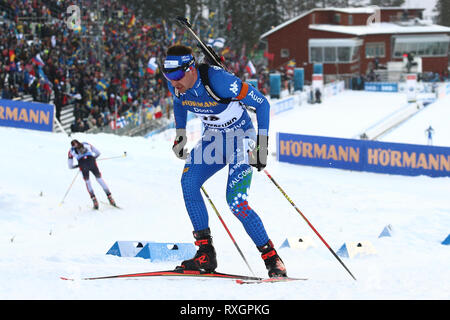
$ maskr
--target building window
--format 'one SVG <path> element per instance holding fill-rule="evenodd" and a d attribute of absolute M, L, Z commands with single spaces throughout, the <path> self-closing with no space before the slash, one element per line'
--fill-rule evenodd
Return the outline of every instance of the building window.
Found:
<path fill-rule="evenodd" d="M 342 63 L 351 63 L 359 60 L 359 50 L 362 44 L 362 40 L 355 38 L 349 39 L 309 39 L 309 45 L 310 63 L 327 63 L 331 64 Z"/>
<path fill-rule="evenodd" d="M 373 58 L 377 57 L 381 58 L 385 57 L 385 42 L 373 43 L 368 42 L 370 43 L 366 43 L 366 58 Z"/>
<path fill-rule="evenodd" d="M 289 49 L 285 48 L 282 48 L 280 52 L 281 59 L 282 58 L 289 58 L 290 52 L 289 54 Z"/>
<path fill-rule="evenodd" d="M 349 15 L 348 18 L 348 25 L 353 25 L 353 15 Z"/>
<path fill-rule="evenodd" d="M 351 47 L 338 47 L 337 50 L 337 57 L 339 62 L 347 62 L 351 61 Z"/>
<path fill-rule="evenodd" d="M 336 51 L 337 47 L 325 47 L 324 50 L 324 62 L 332 63 L 336 62 Z"/>
<path fill-rule="evenodd" d="M 402 58 L 404 54 L 412 53 L 416 56 L 425 57 L 443 56 L 447 56 L 448 54 L 450 39 L 450 37 L 446 35 L 432 35 L 428 36 L 404 36 L 394 37 L 393 51 L 393 58 Z"/>
<path fill-rule="evenodd" d="M 323 48 L 321 47 L 312 47 L 310 51 L 310 59 L 312 63 L 322 63 L 323 61 Z"/>
<path fill-rule="evenodd" d="M 341 20 L 341 15 L 339 13 L 335 13 L 333 19 L 334 23 L 339 24 L 340 24 Z"/>

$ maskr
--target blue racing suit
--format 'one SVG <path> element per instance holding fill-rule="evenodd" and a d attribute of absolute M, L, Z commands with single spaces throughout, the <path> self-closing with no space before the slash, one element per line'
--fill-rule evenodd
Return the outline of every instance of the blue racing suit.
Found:
<path fill-rule="evenodd" d="M 233 213 L 242 223 L 246 231 L 257 247 L 265 245 L 269 239 L 261 219 L 249 205 L 248 194 L 252 178 L 252 168 L 249 164 L 248 157 L 248 151 L 255 147 L 257 133 L 253 126 L 251 119 L 244 105 L 250 106 L 255 108 L 258 127 L 258 133 L 268 135 L 270 112 L 270 106 L 267 100 L 258 90 L 244 82 L 232 74 L 218 67 L 210 66 L 208 72 L 209 82 L 214 92 L 222 98 L 233 98 L 231 102 L 227 104 L 219 103 L 210 96 L 202 83 L 199 71 L 197 68 L 198 78 L 194 86 L 182 94 L 176 93 L 174 87 L 168 82 L 169 90 L 174 94 L 174 115 L 177 129 L 186 129 L 187 111 L 191 112 L 201 119 L 204 129 L 202 138 L 191 151 L 186 161 L 181 180 L 183 195 L 188 213 L 195 231 L 203 230 L 209 227 L 207 210 L 200 191 L 201 187 L 207 179 L 227 165 L 229 172 L 226 190 L 226 197 L 228 205 Z"/>

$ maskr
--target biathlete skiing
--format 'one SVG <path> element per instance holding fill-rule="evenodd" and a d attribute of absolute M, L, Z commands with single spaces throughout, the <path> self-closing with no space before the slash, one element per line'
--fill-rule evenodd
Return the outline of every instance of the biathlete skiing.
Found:
<path fill-rule="evenodd" d="M 270 106 L 266 98 L 256 89 L 222 68 L 205 64 L 197 64 L 191 47 L 175 45 L 167 49 L 163 69 L 163 73 L 167 80 L 169 89 L 173 95 L 176 136 L 172 149 L 178 158 L 185 160 L 181 183 L 185 205 L 194 229 L 193 234 L 198 251 L 193 258 L 182 262 L 178 268 L 203 272 L 213 272 L 217 267 L 216 251 L 213 245 L 207 210 L 200 191 L 203 183 L 219 171 L 228 165 L 228 179 L 226 187 L 226 199 L 231 211 L 239 220 L 259 251 L 267 269 L 269 277 L 287 277 L 286 267 L 274 247 L 259 216 L 249 205 L 249 190 L 252 179 L 253 166 L 259 171 L 266 167 L 268 151 L 268 141 Z M 204 131 L 202 137 L 189 153 L 185 147 L 187 142 L 186 126 L 188 110 L 201 119 Z M 257 131 L 255 128 L 245 106 L 253 107 L 256 111 Z"/>
<path fill-rule="evenodd" d="M 81 171 L 89 194 L 93 202 L 94 209 L 98 209 L 99 205 L 98 201 L 96 197 L 89 178 L 90 172 L 95 176 L 97 181 L 101 186 L 106 194 L 111 205 L 116 206 L 116 204 L 111 194 L 110 190 L 103 179 L 100 171 L 98 168 L 96 160 L 100 155 L 100 151 L 92 145 L 86 142 L 82 143 L 75 139 L 71 141 L 71 147 L 68 153 L 68 165 L 69 169 L 73 169 L 77 168 Z M 75 157 L 78 163 L 74 166 L 73 160 Z"/>

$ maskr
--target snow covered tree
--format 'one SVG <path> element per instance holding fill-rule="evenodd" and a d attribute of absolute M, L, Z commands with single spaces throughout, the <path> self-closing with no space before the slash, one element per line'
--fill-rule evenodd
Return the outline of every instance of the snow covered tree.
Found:
<path fill-rule="evenodd" d="M 380 7 L 399 7 L 403 5 L 405 1 L 406 0 L 371 0 L 370 3 L 372 5 L 376 5 Z"/>
<path fill-rule="evenodd" d="M 434 9 L 434 10 L 437 14 L 436 21 L 438 24 L 446 26 L 450 26 L 450 2 L 447 0 L 438 0 Z"/>
<path fill-rule="evenodd" d="M 312 0 L 282 0 L 279 5 L 283 19 L 286 20 L 294 18 L 305 12 L 314 8 L 319 7 L 323 4 L 322 3 Z"/>
<path fill-rule="evenodd" d="M 134 0 L 122 0 L 121 2 L 125 5 L 127 5 L 133 8 L 139 8 L 142 12 L 143 16 L 153 20 L 160 19 L 164 19 L 166 20 L 180 15 L 184 15 L 186 8 L 185 3 L 188 1 L 172 0 L 167 0 L 163 1 L 155 0 L 148 0 L 144 1 Z"/>
<path fill-rule="evenodd" d="M 247 48 L 251 48 L 259 42 L 260 35 L 268 30 L 284 21 L 281 17 L 277 1 L 269 0 L 229 0 L 224 2 L 224 13 L 227 18 L 226 36 L 229 44 L 238 48 L 245 45 Z"/>

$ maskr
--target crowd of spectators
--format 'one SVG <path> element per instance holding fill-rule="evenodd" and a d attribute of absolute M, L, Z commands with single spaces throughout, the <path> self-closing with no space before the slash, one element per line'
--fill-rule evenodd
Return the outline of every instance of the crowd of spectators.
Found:
<path fill-rule="evenodd" d="M 56 107 L 56 115 L 59 119 L 62 107 L 73 102 L 75 119 L 72 131 L 83 131 L 89 128 L 108 125 L 115 115 L 119 117 L 130 110 L 136 112 L 139 106 L 153 107 L 160 104 L 160 100 L 167 98 L 160 73 L 150 74 L 145 70 L 149 56 L 161 56 L 164 44 L 155 40 L 161 38 L 161 28 L 153 26 L 143 33 L 144 22 L 136 21 L 131 26 L 129 23 L 132 15 L 126 7 L 120 6 L 115 1 L 102 1 L 102 14 L 105 19 L 102 29 L 98 27 L 98 21 L 86 8 L 92 8 L 96 6 L 95 2 L 83 1 L 81 23 L 81 28 L 77 29 L 68 24 L 68 17 L 63 1 L 46 1 L 36 0 L 12 1 L 1 1 L 0 11 L 2 23 L 0 25 L 0 89 L 2 98 L 10 99 L 18 96 L 22 93 L 32 95 L 34 101 L 49 102 L 51 98 Z"/>
<path fill-rule="evenodd" d="M 116 119 L 127 116 L 129 120 L 140 121 L 136 115 L 143 117 L 160 117 L 170 109 L 170 93 L 167 89 L 165 80 L 159 70 L 147 69 L 149 59 L 154 57 L 160 66 L 167 47 L 177 42 L 197 46 L 181 29 L 170 25 L 163 20 L 151 21 L 142 19 L 135 10 L 112 0 L 82 0 L 80 27 L 69 23 L 69 18 L 64 1 L 26 0 L 19 1 L 9 0 L 0 0 L 0 98 L 12 99 L 26 93 L 32 95 L 34 101 L 53 102 L 56 108 L 56 115 L 59 120 L 61 109 L 68 104 L 74 104 L 74 121 L 71 127 L 72 132 L 86 131 L 91 128 L 112 125 L 117 126 Z M 241 77 L 250 77 L 245 72 L 247 58 L 227 48 L 227 67 Z M 266 82 L 268 73 L 259 72 L 258 85 L 263 92 L 267 90 Z M 101 9 L 101 24 L 94 10 L 98 5 Z"/>

